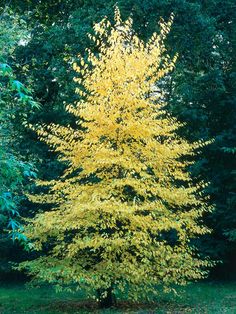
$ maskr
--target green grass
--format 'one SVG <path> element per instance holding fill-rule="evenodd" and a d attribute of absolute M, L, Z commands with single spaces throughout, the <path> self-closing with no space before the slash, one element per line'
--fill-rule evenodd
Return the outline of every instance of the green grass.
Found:
<path fill-rule="evenodd" d="M 100 310 L 96 309 L 96 304 L 92 301 L 85 301 L 83 293 L 72 294 L 63 292 L 57 293 L 51 287 L 32 288 L 28 288 L 23 285 L 2 285 L 0 288 L 0 314 L 47 314 L 66 313 L 70 314 L 83 313 L 109 313 L 113 314 L 134 313 L 143 314 L 160 313 L 191 313 L 202 314 L 200 313 L 212 314 L 223 313 L 236 314 L 236 283 L 198 283 L 189 285 L 184 288 L 178 289 L 180 295 L 176 296 L 164 294 L 160 295 L 160 297 L 154 304 L 146 304 L 127 302 L 123 302 L 119 304 L 119 308 L 111 310 Z"/>

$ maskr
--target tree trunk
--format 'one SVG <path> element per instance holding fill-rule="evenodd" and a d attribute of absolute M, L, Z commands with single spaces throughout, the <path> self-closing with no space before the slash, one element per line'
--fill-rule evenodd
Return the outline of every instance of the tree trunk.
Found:
<path fill-rule="evenodd" d="M 114 294 L 112 290 L 112 287 L 111 287 L 107 289 L 100 289 L 98 290 L 99 306 L 101 308 L 109 308 L 115 305 L 116 305 L 116 299 Z M 105 293 L 103 292 L 106 292 L 106 296 L 102 295 Z"/>

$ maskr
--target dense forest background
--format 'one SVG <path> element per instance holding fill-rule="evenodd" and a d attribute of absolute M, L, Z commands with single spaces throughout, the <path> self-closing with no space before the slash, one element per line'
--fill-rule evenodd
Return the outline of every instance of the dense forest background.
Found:
<path fill-rule="evenodd" d="M 186 125 L 181 135 L 192 141 L 214 139 L 212 144 L 202 149 L 201 157 L 197 156 L 197 163 L 191 168 L 192 176 L 197 179 L 202 178 L 211 184 L 206 188 L 210 196 L 210 201 L 214 206 L 214 211 L 204 217 L 206 224 L 214 231 L 196 243 L 202 255 L 209 256 L 214 260 L 219 261 L 211 272 L 213 278 L 235 279 L 236 245 L 236 142 L 235 132 L 236 126 L 236 27 L 235 23 L 236 13 L 235 1 L 203 0 L 120 0 L 116 1 L 70 0 L 33 1 L 29 0 L 0 1 L 0 125 L 0 161 L 1 165 L 0 176 L 0 279 L 19 278 L 20 274 L 12 270 L 12 263 L 31 258 L 31 253 L 23 250 L 22 245 L 24 238 L 20 231 L 22 224 L 22 217 L 32 217 L 39 209 L 27 200 L 27 192 L 35 192 L 34 178 L 52 179 L 60 175 L 64 166 L 57 161 L 56 154 L 51 152 L 45 144 L 39 142 L 35 133 L 28 128 L 27 124 L 56 122 L 62 125 L 74 124 L 73 118 L 64 109 L 65 105 L 74 103 L 80 97 L 74 93 L 75 85 L 72 64 L 77 61 L 79 52 L 83 56 L 86 46 L 96 53 L 96 47 L 88 40 L 87 33 L 93 33 L 92 25 L 106 16 L 112 21 L 115 3 L 120 7 L 122 17 L 132 16 L 135 30 L 142 39 L 147 40 L 154 31 L 158 31 L 160 17 L 167 19 L 174 13 L 174 23 L 166 41 L 168 52 L 172 57 L 177 51 L 179 57 L 175 69 L 165 82 L 165 87 L 169 111 Z"/>

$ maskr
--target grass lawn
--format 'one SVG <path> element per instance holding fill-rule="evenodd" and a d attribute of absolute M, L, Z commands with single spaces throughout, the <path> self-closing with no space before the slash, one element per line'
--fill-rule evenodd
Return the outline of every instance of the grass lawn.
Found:
<path fill-rule="evenodd" d="M 119 309 L 105 310 L 98 310 L 94 301 L 85 300 L 83 293 L 72 294 L 63 292 L 57 293 L 51 287 L 31 288 L 27 288 L 23 285 L 1 285 L 0 290 L 0 314 L 20 314 L 24 313 L 31 314 L 47 314 L 66 313 L 70 314 L 83 313 L 109 313 L 113 314 L 134 313 L 142 314 L 161 313 L 200 313 L 212 314 L 221 313 L 229 313 L 236 314 L 236 283 L 199 283 L 188 285 L 187 287 L 179 289 L 180 294 L 178 297 L 168 294 L 161 294 L 159 299 L 154 304 L 142 304 L 122 301 L 119 305 Z"/>

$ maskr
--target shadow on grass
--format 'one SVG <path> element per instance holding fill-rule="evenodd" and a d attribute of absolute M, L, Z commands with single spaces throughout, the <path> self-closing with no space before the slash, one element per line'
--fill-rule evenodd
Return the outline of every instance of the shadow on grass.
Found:
<path fill-rule="evenodd" d="M 70 300 L 61 301 L 63 300 L 56 300 L 48 304 L 37 309 L 38 313 L 100 313 L 149 313 L 147 314 L 156 313 L 166 313 L 166 309 L 172 313 L 177 313 L 175 310 L 178 310 L 178 313 L 184 313 L 188 312 L 191 309 L 186 305 L 175 304 L 177 302 L 165 301 L 165 300 L 157 302 L 142 302 L 122 301 L 118 301 L 116 306 L 108 309 L 100 309 L 98 303 L 93 300 L 80 301 Z M 30 310 L 36 310 L 32 306 Z"/>
<path fill-rule="evenodd" d="M 236 314 L 236 282 L 227 283 L 221 282 L 203 282 L 201 283 L 194 283 L 182 288 L 178 288 L 178 295 L 160 293 L 158 298 L 153 299 L 153 302 L 148 303 L 144 301 L 136 302 L 132 300 L 127 300 L 126 295 L 122 295 L 116 307 L 106 310 L 99 309 L 97 302 L 93 299 L 86 299 L 86 295 L 83 291 L 79 291 L 73 294 L 65 291 L 56 293 L 53 287 L 44 285 L 39 288 L 30 288 L 20 284 L 16 285 L 9 284 L 9 285 L 0 284 L 0 314 L 83 314 L 87 313 L 110 314 L 124 314 L 128 313 L 137 314 L 167 314 L 165 313 L 176 314 L 190 313 L 197 314 L 217 314 L 219 313 Z"/>

